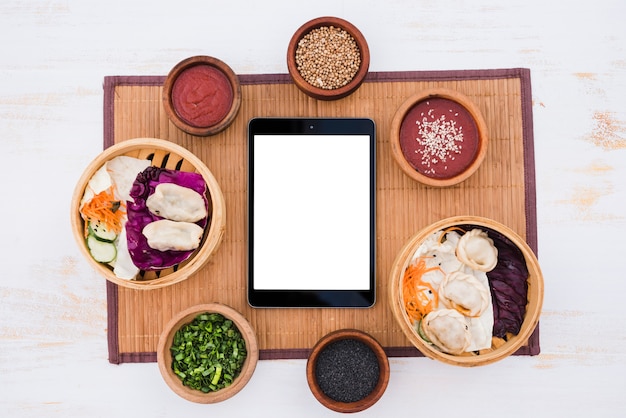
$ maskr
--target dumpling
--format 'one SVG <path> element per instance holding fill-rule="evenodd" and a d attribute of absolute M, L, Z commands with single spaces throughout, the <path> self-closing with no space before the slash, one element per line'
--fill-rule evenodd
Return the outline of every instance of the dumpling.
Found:
<path fill-rule="evenodd" d="M 106 167 L 115 187 L 116 193 L 120 200 L 125 201 L 130 201 L 134 199 L 130 195 L 130 191 L 137 176 L 141 172 L 151 165 L 151 161 L 123 155 L 120 155 L 107 162 Z"/>
<path fill-rule="evenodd" d="M 490 296 L 489 289 L 474 276 L 463 272 L 458 271 L 449 274 L 443 279 L 439 287 L 438 292 L 440 301 L 448 308 L 455 309 L 465 316 L 474 317 L 480 316 L 489 306 L 490 300 Z"/>
<path fill-rule="evenodd" d="M 456 355 L 465 352 L 471 343 L 471 334 L 465 317 L 457 311 L 453 309 L 441 309 L 429 312 L 422 320 L 421 328 L 423 332 L 428 339 L 443 352 Z"/>
<path fill-rule="evenodd" d="M 196 222 L 208 216 L 204 198 L 195 190 L 172 183 L 160 183 L 155 187 L 155 191 L 146 199 L 146 204 L 149 210 L 154 214 L 167 219 L 184 222 Z"/>
<path fill-rule="evenodd" d="M 142 231 L 147 240 L 149 247 L 161 251 L 190 251 L 199 247 L 203 232 L 203 228 L 194 223 L 184 222 L 178 222 L 165 219 L 152 222 L 146 225 Z"/>
<path fill-rule="evenodd" d="M 497 263 L 498 250 L 494 245 L 493 239 L 489 238 L 486 232 L 480 229 L 474 229 L 465 233 L 459 240 L 456 251 L 457 258 L 464 264 L 477 271 L 488 272 L 494 269 Z"/>

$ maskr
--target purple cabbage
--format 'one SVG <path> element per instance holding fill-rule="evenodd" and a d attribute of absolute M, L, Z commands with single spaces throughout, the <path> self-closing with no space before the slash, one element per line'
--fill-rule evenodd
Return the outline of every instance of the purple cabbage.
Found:
<path fill-rule="evenodd" d="M 126 224 L 126 230 L 129 253 L 134 264 L 140 269 L 146 271 L 163 269 L 175 266 L 188 258 L 194 251 L 161 251 L 150 248 L 142 231 L 147 224 L 164 218 L 151 213 L 146 204 L 147 198 L 154 192 L 157 185 L 163 183 L 172 183 L 192 189 L 203 196 L 208 213 L 210 214 L 209 201 L 206 196 L 206 184 L 201 174 L 167 169 L 151 166 L 138 174 L 129 194 L 135 201 L 127 201 L 127 210 L 128 220 Z M 208 221 L 208 217 L 196 222 L 201 228 L 206 228 Z"/>
<path fill-rule="evenodd" d="M 479 227 L 487 232 L 498 250 L 498 263 L 492 271 L 487 273 L 492 297 L 494 316 L 493 336 L 505 339 L 507 332 L 516 335 L 520 332 L 526 311 L 528 290 L 528 281 L 529 274 L 524 256 L 520 249 L 510 240 L 500 233 L 489 228 Z M 463 226 L 462 229 L 469 230 L 475 228 L 475 226 Z"/>

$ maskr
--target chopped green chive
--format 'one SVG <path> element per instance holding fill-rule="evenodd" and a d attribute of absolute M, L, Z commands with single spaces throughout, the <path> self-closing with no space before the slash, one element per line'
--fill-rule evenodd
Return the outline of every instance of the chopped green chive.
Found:
<path fill-rule="evenodd" d="M 172 367 L 175 373 L 182 381 L 184 385 L 206 393 L 224 388 L 230 385 L 240 372 L 247 355 L 245 340 L 232 321 L 227 319 L 220 314 L 207 312 L 196 316 L 193 321 L 183 326 L 175 333 L 170 350 L 173 358 Z"/>

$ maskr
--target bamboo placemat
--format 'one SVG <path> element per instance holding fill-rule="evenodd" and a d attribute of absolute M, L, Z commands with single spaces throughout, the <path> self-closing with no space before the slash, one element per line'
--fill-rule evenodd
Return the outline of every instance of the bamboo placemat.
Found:
<path fill-rule="evenodd" d="M 528 69 L 484 70 L 370 73 L 359 89 L 349 97 L 336 101 L 325 102 L 308 98 L 292 84 L 287 74 L 240 75 L 243 99 L 238 116 L 229 128 L 216 136 L 201 138 L 185 134 L 169 122 L 161 103 L 163 76 L 111 76 L 104 79 L 104 147 L 135 137 L 155 137 L 169 140 L 185 147 L 204 161 L 221 185 L 225 198 L 227 217 L 226 232 L 221 246 L 206 266 L 187 280 L 167 288 L 144 291 L 122 288 L 107 281 L 109 361 L 113 363 L 157 361 L 155 352 L 160 331 L 173 315 L 191 305 L 209 302 L 225 303 L 240 311 L 251 323 L 256 331 L 262 359 L 306 358 L 313 345 L 325 334 L 338 328 L 356 328 L 371 334 L 384 346 L 389 356 L 421 356 L 420 352 L 412 347 L 396 323 L 388 303 L 388 275 L 397 253 L 407 240 L 423 227 L 443 218 L 456 215 L 475 215 L 488 217 L 507 225 L 527 240 L 532 249 L 537 253 L 534 157 L 530 73 Z M 368 309 L 252 309 L 246 302 L 246 154 L 247 124 L 251 117 L 272 117 L 369 117 L 375 121 L 377 128 L 377 303 Z M 448 87 L 462 92 L 477 104 L 485 117 L 489 134 L 489 147 L 484 163 L 474 175 L 460 185 L 443 189 L 426 187 L 412 180 L 401 171 L 393 159 L 388 138 L 392 118 L 399 105 L 415 92 L 430 87 Z M 539 353 L 539 335 L 537 330 L 516 355 L 534 355 Z"/>

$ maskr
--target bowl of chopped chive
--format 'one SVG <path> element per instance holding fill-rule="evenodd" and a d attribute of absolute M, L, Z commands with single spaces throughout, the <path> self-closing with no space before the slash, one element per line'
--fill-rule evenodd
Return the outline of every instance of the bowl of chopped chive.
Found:
<path fill-rule="evenodd" d="M 343 98 L 351 94 L 360 86 L 368 72 L 370 59 L 369 49 L 365 38 L 358 28 L 346 20 L 335 17 L 320 17 L 304 23 L 294 34 L 289 43 L 287 51 L 287 62 L 289 73 L 295 85 L 303 92 L 313 98 L 321 100 L 334 100 Z"/>
<path fill-rule="evenodd" d="M 255 333 L 248 321 L 237 311 L 226 305 L 215 303 L 193 306 L 180 312 L 170 320 L 161 334 L 157 347 L 157 361 L 160 372 L 166 383 L 175 393 L 188 401 L 205 404 L 216 403 L 229 399 L 241 391 L 251 378 L 258 360 L 258 346 Z"/>
<path fill-rule="evenodd" d="M 455 90 L 443 88 L 432 88 L 417 92 L 400 105 L 391 121 L 390 142 L 393 156 L 402 171 L 411 178 L 425 185 L 436 187 L 447 187 L 455 185 L 467 179 L 478 170 L 486 155 L 488 144 L 487 127 L 479 108 L 469 97 Z"/>
<path fill-rule="evenodd" d="M 374 337 L 364 332 L 354 329 L 342 329 L 331 332 L 320 339 L 316 344 L 309 355 L 306 367 L 307 382 L 315 398 L 324 406 L 336 412 L 350 413 L 363 411 L 376 403 L 382 396 L 388 384 L 390 371 L 388 360 L 383 348 Z"/>

